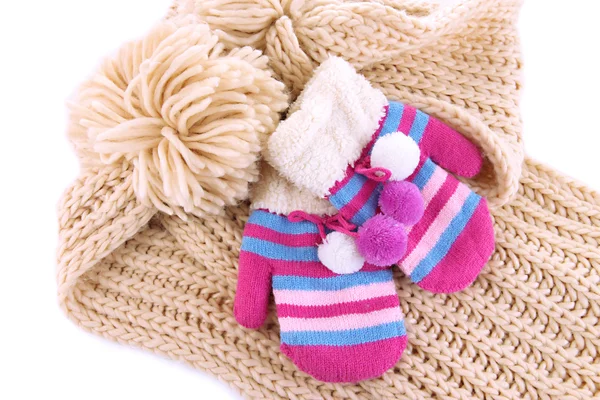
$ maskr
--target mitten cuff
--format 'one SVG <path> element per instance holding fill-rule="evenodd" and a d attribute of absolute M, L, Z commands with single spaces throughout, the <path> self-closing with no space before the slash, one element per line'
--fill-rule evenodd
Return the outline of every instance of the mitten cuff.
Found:
<path fill-rule="evenodd" d="M 332 57 L 321 64 L 301 95 L 290 109 L 289 117 L 281 123 L 269 140 L 265 158 L 288 179 L 293 183 L 308 190 L 316 196 L 325 197 L 336 182 L 344 179 L 348 165 L 353 165 L 360 156 L 363 149 L 370 141 L 385 111 L 387 101 L 382 92 L 373 88 L 365 78 L 357 73 L 352 66 L 340 58 Z"/>
<path fill-rule="evenodd" d="M 332 215 L 336 213 L 336 209 L 327 201 L 317 197 L 305 189 L 301 189 L 295 186 L 283 177 L 267 163 L 263 162 L 261 169 L 261 180 L 253 186 L 250 193 L 253 209 L 265 209 L 273 213 L 287 215 L 296 210 L 302 210 L 309 214 L 326 215 Z"/>

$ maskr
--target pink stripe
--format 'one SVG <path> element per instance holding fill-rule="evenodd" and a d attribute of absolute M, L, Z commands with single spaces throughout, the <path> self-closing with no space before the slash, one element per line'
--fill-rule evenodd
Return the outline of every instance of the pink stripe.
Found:
<path fill-rule="evenodd" d="M 378 186 L 379 182 L 368 179 L 359 191 L 356 196 L 353 197 L 351 201 L 344 206 L 339 212 L 347 219 L 351 219 L 355 216 L 358 211 L 362 209 Z"/>
<path fill-rule="evenodd" d="M 362 286 L 353 287 L 336 291 L 317 291 L 295 290 L 273 290 L 276 304 L 290 304 L 304 306 L 315 305 L 313 306 L 327 305 L 358 301 L 387 295 L 396 294 L 394 281 L 390 281 Z"/>
<path fill-rule="evenodd" d="M 365 314 L 374 311 L 392 307 L 399 307 L 399 297 L 395 294 L 393 295 L 353 302 L 323 306 L 299 306 L 287 304 L 278 304 L 277 309 L 278 318 L 289 317 L 305 317 L 309 316 L 313 318 L 320 318 L 331 317 L 348 314 Z"/>
<path fill-rule="evenodd" d="M 424 202 L 425 208 L 430 204 L 434 197 L 438 192 L 445 182 L 448 175 L 448 173 L 441 168 L 436 168 L 433 174 L 428 182 L 422 191 Z"/>
<path fill-rule="evenodd" d="M 456 190 L 439 214 L 437 218 L 435 219 L 412 252 L 408 255 L 402 263 L 403 270 L 406 274 L 410 274 L 414 269 L 423 259 L 435 245 L 444 231 L 448 226 L 452 220 L 460 211 L 466 199 L 470 195 L 470 190 L 464 185 L 458 185 Z"/>
<path fill-rule="evenodd" d="M 408 238 L 407 250 L 405 254 L 405 258 L 408 257 L 419 243 L 421 238 L 438 217 L 440 210 L 444 207 L 448 200 L 456 190 L 459 183 L 453 176 L 447 175 L 446 180 L 438 192 L 431 201 L 425 210 L 424 215 L 418 223 L 412 226 Z M 402 271 L 406 273 L 403 262 L 403 260 L 399 265 Z"/>
<path fill-rule="evenodd" d="M 405 104 L 404 108 L 401 121 L 397 130 L 407 135 L 410 133 L 416 114 L 416 108 L 406 105 Z"/>
<path fill-rule="evenodd" d="M 351 346 L 291 346 L 284 344 L 280 345 L 282 352 L 295 362 L 303 370 L 319 380 L 327 382 L 354 382 L 379 377 L 395 365 L 406 347 L 408 337 L 402 336 L 374 342 Z"/>
<path fill-rule="evenodd" d="M 321 243 L 321 239 L 319 233 L 291 234 L 281 233 L 259 225 L 249 223 L 245 225 L 244 235 L 247 236 L 264 240 L 274 243 L 285 245 L 291 247 L 315 246 Z"/>
<path fill-rule="evenodd" d="M 287 317 L 279 318 L 280 328 L 282 332 L 297 331 L 337 331 L 366 328 L 388 323 L 399 321 L 403 319 L 399 306 L 385 309 L 375 311 L 365 314 L 349 314 L 332 317 L 320 318 L 299 318 Z"/>
<path fill-rule="evenodd" d="M 423 197 L 424 203 L 424 209 L 427 210 L 427 208 L 435 196 L 441 188 L 445 182 L 448 175 L 446 171 L 441 168 L 436 168 L 433 174 L 421 192 Z M 408 235 L 412 230 L 413 226 L 407 228 Z"/>

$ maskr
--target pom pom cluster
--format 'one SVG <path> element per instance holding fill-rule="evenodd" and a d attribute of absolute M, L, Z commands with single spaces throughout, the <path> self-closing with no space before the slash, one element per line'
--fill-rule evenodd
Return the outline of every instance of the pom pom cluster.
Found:
<path fill-rule="evenodd" d="M 404 180 L 414 172 L 420 159 L 420 149 L 414 140 L 401 132 L 395 132 L 379 139 L 372 150 L 371 159 L 371 166 L 388 169 L 391 173 L 390 181 L 386 182 L 379 199 L 379 206 L 382 213 L 375 216 L 365 222 L 358 232 L 357 246 L 360 253 L 368 263 L 381 267 L 389 266 L 399 261 L 405 255 L 408 239 L 404 225 L 412 225 L 419 221 L 423 215 L 424 209 L 423 198 L 418 188 L 414 184 Z"/>
<path fill-rule="evenodd" d="M 390 178 L 385 184 L 379 198 L 379 206 L 381 213 L 370 218 L 359 228 L 355 238 L 338 232 L 331 232 L 318 250 L 319 258 L 328 269 L 339 274 L 348 274 L 360 270 L 365 262 L 381 268 L 389 267 L 401 260 L 407 250 L 408 238 L 406 226 L 414 225 L 422 218 L 424 211 L 423 197 L 415 184 L 405 180 L 415 171 L 421 156 L 419 147 L 413 139 L 400 132 L 395 132 L 381 138 L 376 142 L 371 155 L 370 166 L 390 170 Z"/>

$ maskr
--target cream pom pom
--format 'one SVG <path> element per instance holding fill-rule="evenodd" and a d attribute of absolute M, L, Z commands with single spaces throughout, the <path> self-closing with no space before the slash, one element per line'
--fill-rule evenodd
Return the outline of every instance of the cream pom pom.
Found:
<path fill-rule="evenodd" d="M 400 132 L 396 132 L 384 136 L 377 140 L 373 148 L 371 156 L 371 167 L 380 167 L 390 170 L 392 174 L 390 180 L 403 180 L 409 177 L 414 171 L 418 165 L 420 157 L 420 150 L 416 142 L 411 138 Z"/>
<path fill-rule="evenodd" d="M 329 269 L 333 272 L 339 274 L 350 274 L 358 271 L 363 267 L 365 260 L 360 254 L 356 245 L 354 238 L 340 232 L 335 231 L 328 234 L 324 242 L 318 246 L 318 256 L 320 261 Z"/>
<path fill-rule="evenodd" d="M 263 143 L 278 123 L 279 113 L 288 106 L 284 85 L 274 79 L 267 67 L 268 59 L 259 52 L 248 47 L 227 51 L 207 25 L 194 21 L 162 22 L 144 39 L 126 44 L 114 58 L 108 59 L 82 88 L 71 106 L 71 125 L 69 133 L 84 166 L 127 162 L 133 165 L 134 191 L 142 202 L 169 214 L 175 213 L 185 219 L 185 212 L 200 216 L 222 212 L 223 206 L 232 205 L 247 197 L 249 183 L 258 179 L 257 160 Z"/>

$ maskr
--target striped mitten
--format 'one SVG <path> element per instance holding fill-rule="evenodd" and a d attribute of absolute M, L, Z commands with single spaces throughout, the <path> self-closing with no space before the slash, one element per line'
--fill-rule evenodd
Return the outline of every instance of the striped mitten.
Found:
<path fill-rule="evenodd" d="M 494 247 L 493 228 L 486 201 L 443 169 L 468 178 L 478 174 L 482 164 L 482 158 L 477 147 L 451 128 L 421 112 L 397 102 L 389 102 L 347 63 L 341 59 L 331 58 L 321 65 L 292 108 L 291 113 L 279 126 L 269 140 L 267 158 L 276 169 L 293 183 L 329 201 L 351 223 L 361 226 L 379 212 L 402 215 L 407 200 L 386 194 L 389 183 L 382 185 L 379 175 L 388 170 L 392 178 L 405 179 L 419 187 L 425 204 L 423 217 L 408 228 L 406 251 L 396 262 L 410 279 L 426 290 L 448 293 L 460 290 L 471 284 L 490 257 Z M 418 146 L 417 157 L 408 142 Z M 399 136 L 406 138 L 406 142 L 396 140 Z"/>
<path fill-rule="evenodd" d="M 424 197 L 424 217 L 408 229 L 408 245 L 405 255 L 398 264 L 404 273 L 422 288 L 437 293 L 449 293 L 461 290 L 473 282 L 493 253 L 495 244 L 492 222 L 486 199 L 478 195 L 446 171 L 465 177 L 473 177 L 478 174 L 482 164 L 482 158 L 477 148 L 460 134 L 434 118 L 410 106 L 397 102 L 390 102 L 378 133 L 380 138 L 398 131 L 404 132 L 418 143 L 421 150 L 420 160 L 416 170 L 408 179 L 418 187 Z"/>
<path fill-rule="evenodd" d="M 405 329 L 391 270 L 364 268 L 359 272 L 347 275 L 337 275 L 320 263 L 317 254 L 317 247 L 322 241 L 326 229 L 336 228 L 335 217 L 316 217 L 334 211 L 328 203 L 294 187 L 270 168 L 265 168 L 262 180 L 253 193 L 253 211 L 245 227 L 239 261 L 238 283 L 234 309 L 236 319 L 243 326 L 254 329 L 259 328 L 266 318 L 270 292 L 273 288 L 281 334 L 281 350 L 302 370 L 324 382 L 355 382 L 380 376 L 399 360 L 407 341 Z M 287 218 L 290 213 L 301 208 L 306 211 L 293 213 L 296 218 Z"/>

